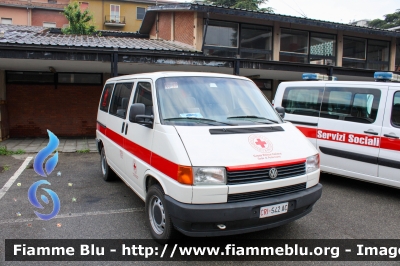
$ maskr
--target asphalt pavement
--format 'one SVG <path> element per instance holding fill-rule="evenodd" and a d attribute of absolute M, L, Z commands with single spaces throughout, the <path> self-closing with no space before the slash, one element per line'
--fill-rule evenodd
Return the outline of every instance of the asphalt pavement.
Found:
<path fill-rule="evenodd" d="M 106 182 L 102 180 L 100 169 L 100 156 L 96 153 L 60 153 L 58 167 L 46 178 L 37 175 L 30 164 L 13 183 L 0 200 L 0 233 L 1 237 L 0 250 L 1 256 L 0 265 L 128 265 L 124 262 L 4 262 L 4 239 L 119 239 L 152 239 L 145 223 L 144 202 L 120 180 Z M 296 221 L 286 225 L 259 232 L 227 237 L 223 239 L 388 239 L 400 239 L 400 192 L 396 189 L 331 175 L 323 174 L 320 179 L 324 187 L 322 196 L 310 214 Z M 47 179 L 52 184 L 47 186 L 58 194 L 61 204 L 60 212 L 55 218 L 48 221 L 39 220 L 33 212 L 37 209 L 30 204 L 27 194 L 29 188 L 35 181 Z M 0 187 L 1 189 L 20 167 L 27 156 L 36 156 L 28 155 L 0 156 Z M 399 263 L 363 262 L 356 263 L 352 262 L 269 262 L 270 265 L 355 265 L 400 265 Z M 130 262 L 136 265 L 237 265 L 243 263 L 235 262 Z M 52 208 L 51 204 L 40 212 L 49 213 Z M 245 264 L 258 265 L 265 265 L 265 262 L 253 262 Z M 182 235 L 183 239 L 189 238 Z"/>

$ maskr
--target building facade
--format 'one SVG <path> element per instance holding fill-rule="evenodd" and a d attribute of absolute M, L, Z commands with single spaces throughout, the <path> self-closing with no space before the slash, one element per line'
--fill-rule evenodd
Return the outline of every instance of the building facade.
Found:
<path fill-rule="evenodd" d="M 341 80 L 372 80 L 373 71 L 396 71 L 400 69 L 399 36 L 398 32 L 351 25 L 259 12 L 247 11 L 222 7 L 198 4 L 182 4 L 158 7 L 150 7 L 139 32 L 143 34 L 149 34 L 150 38 L 177 41 L 190 45 L 195 49 L 212 58 L 231 58 L 236 63 L 234 73 L 252 77 L 258 77 L 260 84 L 264 84 L 265 94 L 271 100 L 280 81 L 297 80 L 301 77 L 297 71 L 303 72 L 317 65 L 322 67 L 322 72 L 330 75 L 334 74 Z M 253 72 L 258 69 L 257 73 Z"/>
<path fill-rule="evenodd" d="M 398 66 L 398 33 L 391 31 L 295 17 L 239 10 L 195 4 L 183 4 L 179 6 L 149 7 L 145 20 L 140 30 L 141 34 L 149 34 L 152 39 L 176 40 L 188 44 L 210 56 L 238 58 L 245 60 L 260 60 L 259 62 L 271 61 L 317 65 L 340 68 L 383 71 L 394 71 Z M 205 12 L 211 8 L 214 12 Z"/>
<path fill-rule="evenodd" d="M 7 124 L 0 118 L 10 137 L 46 136 L 47 128 L 59 136 L 95 136 L 96 114 L 102 86 L 107 78 L 119 75 L 159 71 L 192 71 L 225 73 L 246 76 L 254 80 L 263 93 L 272 101 L 279 82 L 300 80 L 303 72 L 328 74 L 337 76 L 339 80 L 372 81 L 374 71 L 400 71 L 400 32 L 287 16 L 197 4 L 175 4 L 148 7 L 138 34 L 113 31 L 102 31 L 101 35 L 87 36 L 64 35 L 58 30 L 39 27 L 0 25 L 0 97 L 3 113 L 7 113 Z"/>
<path fill-rule="evenodd" d="M 68 22 L 64 15 L 60 13 L 69 2 L 69 0 L 0 0 L 0 24 L 22 25 L 29 26 L 40 26 L 52 28 L 60 28 L 69 23 Z"/>
<path fill-rule="evenodd" d="M 89 10 L 94 17 L 93 22 L 97 30 L 109 30 L 118 31 L 135 32 L 139 30 L 147 8 L 154 5 L 168 3 L 167 1 L 145 0 L 135 0 L 131 1 L 115 0 L 105 1 L 91 0 L 86 0 L 84 1 L 78 1 L 82 10 Z"/>

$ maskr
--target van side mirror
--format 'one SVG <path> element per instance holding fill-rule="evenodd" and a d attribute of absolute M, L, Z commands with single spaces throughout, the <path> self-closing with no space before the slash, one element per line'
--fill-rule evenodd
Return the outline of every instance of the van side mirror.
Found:
<path fill-rule="evenodd" d="M 132 104 L 130 109 L 129 116 L 129 121 L 133 123 L 136 123 L 152 127 L 153 125 L 154 117 L 151 115 L 145 115 L 145 105 L 141 103 L 134 103 L 136 104 Z"/>
<path fill-rule="evenodd" d="M 286 117 L 285 116 L 285 108 L 283 107 L 275 107 L 276 110 L 281 117 L 282 118 Z"/>

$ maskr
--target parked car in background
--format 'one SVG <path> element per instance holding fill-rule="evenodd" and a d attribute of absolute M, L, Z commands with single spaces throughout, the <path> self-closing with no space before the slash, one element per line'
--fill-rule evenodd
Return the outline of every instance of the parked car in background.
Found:
<path fill-rule="evenodd" d="M 278 87 L 273 104 L 278 107 L 284 107 L 286 112 L 285 120 L 294 124 L 311 142 L 320 151 L 321 161 L 321 170 L 325 172 L 395 187 L 400 187 L 400 97 L 400 83 L 386 81 L 400 81 L 400 76 L 385 72 L 379 72 L 374 74 L 378 82 L 316 81 L 282 82 Z M 316 74 L 308 74 L 303 77 L 319 79 L 328 79 Z"/>

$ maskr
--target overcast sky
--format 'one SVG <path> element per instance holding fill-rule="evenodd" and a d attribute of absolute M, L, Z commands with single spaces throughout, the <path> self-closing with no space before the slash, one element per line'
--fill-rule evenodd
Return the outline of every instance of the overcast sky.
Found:
<path fill-rule="evenodd" d="M 275 13 L 295 16 L 302 16 L 303 13 L 307 18 L 346 23 L 353 20 L 369 19 L 373 19 L 377 18 L 384 19 L 383 15 L 393 13 L 398 9 L 400 9 L 400 0 L 269 0 L 266 6 L 269 6 L 273 8 Z"/>

